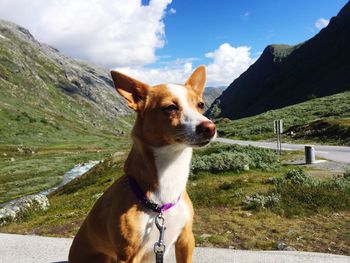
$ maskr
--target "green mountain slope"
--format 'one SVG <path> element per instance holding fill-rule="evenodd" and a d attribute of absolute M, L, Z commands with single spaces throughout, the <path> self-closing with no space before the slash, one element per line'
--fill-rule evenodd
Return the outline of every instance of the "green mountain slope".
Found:
<path fill-rule="evenodd" d="M 284 123 L 284 140 L 290 140 L 299 139 L 323 143 L 339 144 L 350 145 L 350 91 L 345 92 L 321 98 L 314 99 L 301 103 L 275 110 L 271 110 L 258 115 L 237 120 L 230 120 L 226 118 L 222 118 L 217 121 L 220 136 L 242 139 L 256 140 L 273 138 L 273 121 L 276 119 L 283 119 Z"/>
<path fill-rule="evenodd" d="M 127 143 L 125 135 L 131 127 L 131 118 L 130 111 L 122 99 L 115 90 L 108 70 L 80 61 L 68 58 L 52 47 L 42 44 L 35 40 L 28 30 L 9 22 L 0 20 L 0 203 L 28 194 L 36 193 L 54 186 L 61 182 L 63 174 L 76 164 L 90 160 L 101 160 L 116 151 L 121 151 Z"/>
<path fill-rule="evenodd" d="M 350 12 L 350 2 L 348 2 L 336 17 L 332 18 L 329 25 L 312 38 L 296 46 L 280 45 L 271 45 L 266 48 L 260 57 L 251 67 L 232 83 L 212 105 L 208 112 L 211 116 L 235 119 L 251 116 L 273 109 L 280 108 L 302 102 L 315 97 L 322 97 L 350 90 Z"/>
<path fill-rule="evenodd" d="M 126 105 L 115 91 L 107 70 L 66 57 L 53 48 L 37 42 L 27 30 L 9 22 L 0 21 L 0 144 L 25 144 L 29 141 L 34 144 L 43 145 L 69 140 L 71 136 L 79 136 L 83 134 L 94 135 L 99 132 L 104 133 L 117 134 L 122 132 L 130 126 L 123 118 L 129 111 Z"/>

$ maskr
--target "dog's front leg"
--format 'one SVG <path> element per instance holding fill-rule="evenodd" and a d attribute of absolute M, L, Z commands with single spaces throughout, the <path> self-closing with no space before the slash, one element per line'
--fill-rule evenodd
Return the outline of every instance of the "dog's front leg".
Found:
<path fill-rule="evenodd" d="M 189 222 L 183 229 L 178 238 L 175 244 L 175 249 L 176 259 L 177 263 L 191 263 L 192 261 L 193 249 L 194 249 L 195 243 L 194 237 L 192 231 L 192 222 Z"/>

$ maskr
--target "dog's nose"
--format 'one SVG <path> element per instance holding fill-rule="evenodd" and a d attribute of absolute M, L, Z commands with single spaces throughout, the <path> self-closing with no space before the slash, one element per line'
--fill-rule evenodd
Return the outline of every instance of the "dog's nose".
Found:
<path fill-rule="evenodd" d="M 216 129 L 216 125 L 211 121 L 205 121 L 196 126 L 196 134 L 204 137 L 209 139 L 213 137 L 215 135 Z"/>

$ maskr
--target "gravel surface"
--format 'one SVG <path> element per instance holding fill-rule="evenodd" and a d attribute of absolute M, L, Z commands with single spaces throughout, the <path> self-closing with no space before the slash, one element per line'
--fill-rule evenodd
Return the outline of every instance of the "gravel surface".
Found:
<path fill-rule="evenodd" d="M 72 239 L 64 238 L 57 238 L 34 236 L 7 234 L 0 234 L 0 263 L 66 263 L 69 249 Z M 245 251 L 229 249 L 207 248 L 196 248 L 195 251 L 193 262 L 204 263 L 221 263 L 225 262 L 244 263 L 322 263 L 350 263 L 350 257 L 329 254 L 288 251 Z M 174 251 L 172 250 L 164 262 L 171 263 L 175 263 L 174 256 Z"/>
<path fill-rule="evenodd" d="M 298 165 L 310 167 L 321 170 L 325 170 L 333 172 L 335 174 L 342 174 L 348 169 L 350 169 L 350 165 L 348 164 L 331 161 L 325 160 L 317 161 L 316 163 L 312 164 L 307 164 L 306 166 L 304 159 L 300 158 L 301 159 L 297 159 L 289 161 L 284 161 L 283 163 L 295 165 Z"/>

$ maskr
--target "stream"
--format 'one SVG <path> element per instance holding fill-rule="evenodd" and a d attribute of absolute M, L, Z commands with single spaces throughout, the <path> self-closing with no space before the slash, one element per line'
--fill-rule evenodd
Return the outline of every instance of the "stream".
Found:
<path fill-rule="evenodd" d="M 101 161 L 90 161 L 86 163 L 80 163 L 76 165 L 71 169 L 64 174 L 62 182 L 58 185 L 49 189 L 41 191 L 37 194 L 47 195 L 46 196 L 59 188 L 65 185 L 77 177 L 87 172 L 100 162 Z"/>
<path fill-rule="evenodd" d="M 29 195 L 31 196 L 36 195 L 43 195 L 47 196 L 48 195 L 59 188 L 65 185 L 77 177 L 85 173 L 91 169 L 97 164 L 101 161 L 90 161 L 85 163 L 80 163 L 76 165 L 71 169 L 64 174 L 63 177 L 62 181 L 60 184 L 53 187 L 34 194 Z M 4 203 L 0 204 L 0 208 L 3 207 L 10 205 L 10 206 L 15 204 L 19 201 L 25 198 L 27 196 L 24 196 L 8 201 Z"/>

